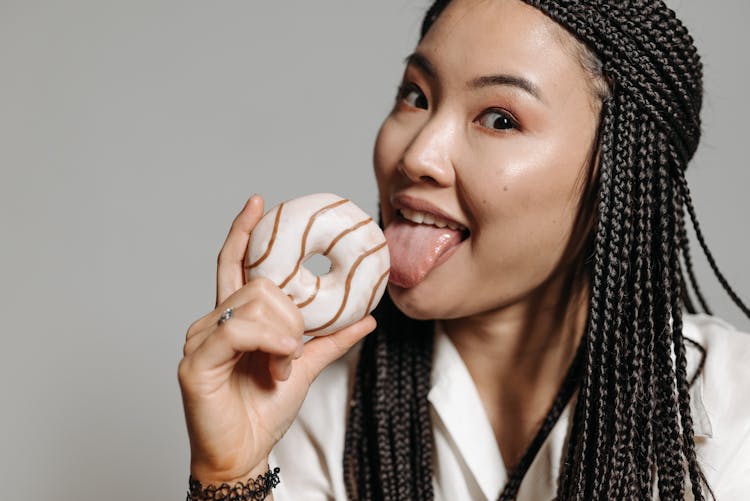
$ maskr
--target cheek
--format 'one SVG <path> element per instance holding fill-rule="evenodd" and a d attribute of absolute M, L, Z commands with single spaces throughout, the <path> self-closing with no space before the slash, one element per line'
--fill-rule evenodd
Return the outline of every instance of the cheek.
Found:
<path fill-rule="evenodd" d="M 386 177 L 394 172 L 399 160 L 408 144 L 408 133 L 390 116 L 385 119 L 378 132 L 375 143 L 373 156 L 375 172 L 378 177 Z"/>
<path fill-rule="evenodd" d="M 385 136 L 386 131 L 384 129 L 385 123 L 380 129 L 376 138 L 373 153 L 373 165 L 374 171 L 378 185 L 378 187 L 382 189 L 382 181 L 386 176 L 388 171 L 387 166 L 390 164 L 389 159 L 387 143 Z"/>
<path fill-rule="evenodd" d="M 493 256 L 491 266 L 507 270 L 512 269 L 534 274 L 550 272 L 553 265 L 558 261 L 566 246 L 576 216 L 580 198 L 578 180 L 585 167 L 585 155 L 581 155 L 578 146 L 567 145 L 565 141 L 553 141 L 546 138 L 536 141 L 529 141 L 511 152 L 507 147 L 498 162 L 499 167 L 486 170 L 483 176 L 476 176 L 466 188 L 468 192 L 475 193 L 472 197 L 481 231 L 475 243 L 475 253 L 487 256 Z"/>
<path fill-rule="evenodd" d="M 390 212 L 389 196 L 394 188 L 399 163 L 407 144 L 405 140 L 407 136 L 390 118 L 386 118 L 379 131 L 375 142 L 373 154 L 373 167 L 379 192 L 379 196 L 385 225 L 389 222 Z"/>
<path fill-rule="evenodd" d="M 492 226 L 498 223 L 511 223 L 529 218 L 537 218 L 539 214 L 549 214 L 560 199 L 567 199 L 575 172 L 565 152 L 553 147 L 547 138 L 534 138 L 504 143 L 492 148 L 480 148 L 471 152 L 470 169 L 463 169 L 460 177 L 470 209 L 476 216 L 479 226 Z"/>

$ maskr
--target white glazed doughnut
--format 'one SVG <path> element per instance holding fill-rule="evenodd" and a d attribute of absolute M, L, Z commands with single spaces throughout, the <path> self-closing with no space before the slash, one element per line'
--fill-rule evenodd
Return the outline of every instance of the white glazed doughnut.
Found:
<path fill-rule="evenodd" d="M 341 329 L 359 320 L 372 311 L 384 293 L 390 268 L 390 258 L 384 234 L 372 218 L 350 201 L 333 194 L 322 193 L 304 196 L 280 204 L 267 212 L 252 231 L 244 265 L 246 279 L 262 276 L 272 280 L 292 299 L 301 311 L 304 319 L 306 335 L 321 336 Z M 312 254 L 321 254 L 331 260 L 331 270 L 324 275 L 316 276 L 303 265 Z"/>

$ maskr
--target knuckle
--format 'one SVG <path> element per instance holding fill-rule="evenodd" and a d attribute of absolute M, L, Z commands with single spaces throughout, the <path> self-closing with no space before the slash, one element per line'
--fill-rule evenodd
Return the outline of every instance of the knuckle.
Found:
<path fill-rule="evenodd" d="M 222 248 L 217 257 L 217 268 L 221 268 L 225 267 L 225 265 L 229 264 L 229 258 L 226 253 L 225 248 Z"/>
<path fill-rule="evenodd" d="M 260 344 L 268 346 L 274 346 L 279 345 L 279 337 L 272 330 L 268 329 L 262 329 L 258 334 Z"/>
<path fill-rule="evenodd" d="M 337 353 L 346 351 L 348 347 L 345 343 L 341 342 L 337 337 L 333 336 L 327 336 L 328 341 L 329 341 L 332 346 L 332 351 L 337 352 Z"/>
<path fill-rule="evenodd" d="M 200 327 L 202 323 L 203 318 L 199 319 L 198 319 L 191 323 L 187 330 L 185 339 L 188 340 L 191 338 L 201 330 Z"/>
<path fill-rule="evenodd" d="M 178 381 L 182 387 L 189 378 L 191 371 L 191 365 L 189 360 L 186 356 L 185 358 L 181 359 L 178 365 L 177 372 Z"/>
<path fill-rule="evenodd" d="M 243 316 L 250 319 L 255 320 L 260 320 L 266 318 L 267 314 L 267 307 L 265 302 L 256 299 L 249 302 L 241 308 Z"/>
<path fill-rule="evenodd" d="M 294 307 L 294 311 L 292 311 L 292 327 L 296 333 L 304 333 L 305 329 L 304 317 L 298 308 Z"/>
<path fill-rule="evenodd" d="M 195 350 L 196 346 L 196 342 L 194 337 L 192 338 L 187 339 L 183 346 L 183 357 L 187 357 L 192 354 Z"/>
<path fill-rule="evenodd" d="M 268 295 L 274 293 L 278 288 L 275 283 L 271 280 L 265 277 L 257 277 L 254 281 L 255 288 L 259 293 Z"/>
<path fill-rule="evenodd" d="M 235 231 L 240 227 L 241 219 L 242 213 L 238 214 L 234 217 L 230 226 L 230 233 L 234 232 Z"/>
<path fill-rule="evenodd" d="M 236 327 L 236 322 L 228 322 L 223 325 L 218 327 L 214 334 L 216 336 L 222 341 L 232 345 L 236 339 L 238 334 L 238 331 Z"/>

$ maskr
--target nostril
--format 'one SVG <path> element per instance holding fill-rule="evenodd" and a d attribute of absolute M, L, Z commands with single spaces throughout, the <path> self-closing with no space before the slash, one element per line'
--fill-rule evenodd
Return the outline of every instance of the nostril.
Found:
<path fill-rule="evenodd" d="M 422 175 L 424 176 L 420 176 L 419 180 L 427 184 L 438 186 L 440 186 L 440 184 L 434 177 L 426 175 Z"/>

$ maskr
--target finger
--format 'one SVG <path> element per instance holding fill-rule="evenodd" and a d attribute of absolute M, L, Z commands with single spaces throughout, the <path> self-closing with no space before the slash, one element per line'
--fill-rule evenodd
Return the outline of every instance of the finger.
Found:
<path fill-rule="evenodd" d="M 261 195 L 252 195 L 241 211 L 234 220 L 218 258 L 217 269 L 216 305 L 221 304 L 227 297 L 244 285 L 244 274 L 243 263 L 249 240 L 251 231 L 262 217 L 264 204 Z"/>
<path fill-rule="evenodd" d="M 285 356 L 275 355 L 269 355 L 269 369 L 273 378 L 282 381 L 288 380 L 292 369 L 292 361 L 298 359 L 302 356 L 304 349 L 304 343 L 301 337 L 299 343 L 293 354 Z"/>
<path fill-rule="evenodd" d="M 288 296 L 269 279 L 258 276 L 233 293 L 222 303 L 211 312 L 193 323 L 188 330 L 183 351 L 184 355 L 188 355 L 204 342 L 206 338 L 212 335 L 221 316 L 228 308 L 233 310 L 232 318 L 240 317 L 252 321 L 264 321 L 286 334 L 296 337 L 301 343 L 304 331 L 304 321 L 301 313 Z"/>
<path fill-rule="evenodd" d="M 269 371 L 273 379 L 280 381 L 286 381 L 290 376 L 292 368 L 292 356 L 269 355 L 269 364 L 268 362 Z"/>
<path fill-rule="evenodd" d="M 305 343 L 303 356 L 298 361 L 304 365 L 313 380 L 324 368 L 347 352 L 356 343 L 376 328 L 376 322 L 373 316 L 369 315 L 353 325 L 329 335 L 317 337 Z"/>
<path fill-rule="evenodd" d="M 292 355 L 298 347 L 298 338 L 280 332 L 270 325 L 233 317 L 215 330 L 191 355 L 193 367 L 198 371 L 209 370 L 222 366 L 228 363 L 236 363 L 238 359 L 237 354 L 245 352 L 261 351 L 267 353 L 285 356 Z"/>
<path fill-rule="evenodd" d="M 260 299 L 272 305 L 276 305 L 283 308 L 285 302 L 291 301 L 272 281 L 264 277 L 255 277 L 242 285 L 237 289 L 228 294 L 227 297 L 223 297 L 221 302 L 215 306 L 213 310 L 193 323 L 189 330 L 202 330 L 208 325 L 216 323 L 220 316 L 228 309 L 236 310 L 241 306 L 249 303 L 256 299 Z"/>
<path fill-rule="evenodd" d="M 302 314 L 291 299 L 270 279 L 263 277 L 256 277 L 229 296 L 221 307 L 215 309 L 214 314 L 217 321 L 222 311 L 229 307 L 234 308 L 235 314 L 239 313 L 249 319 L 254 318 L 271 321 L 273 319 L 285 333 L 296 335 L 301 341 L 304 330 L 304 322 Z"/>

